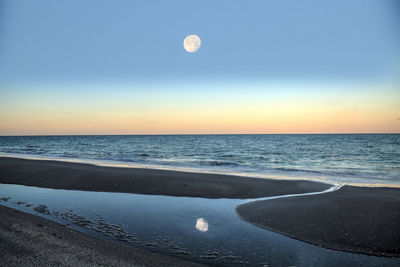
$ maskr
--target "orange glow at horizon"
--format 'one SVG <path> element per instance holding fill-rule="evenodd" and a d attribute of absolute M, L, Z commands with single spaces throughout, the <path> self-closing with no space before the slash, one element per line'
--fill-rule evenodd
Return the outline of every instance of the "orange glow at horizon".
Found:
<path fill-rule="evenodd" d="M 148 111 L 144 113 L 130 112 L 95 112 L 91 113 L 57 112 L 48 112 L 14 113 L 7 116 L 1 116 L 0 134 L 9 134 L 192 134 L 257 133 L 359 133 L 380 132 L 385 133 L 400 132 L 400 120 L 393 117 L 393 113 L 389 110 L 327 109 L 297 108 L 284 106 L 280 108 L 249 107 L 234 109 L 211 110 L 162 111 Z"/>
<path fill-rule="evenodd" d="M 23 99 L 17 93 L 18 101 L 11 96 L 0 105 L 0 135 L 14 135 L 125 134 L 264 134 L 285 133 L 289 134 L 302 133 L 400 133 L 400 97 L 398 91 L 390 90 L 386 93 L 334 95 L 314 95 L 305 93 L 278 95 L 256 92 L 244 94 L 233 91 L 229 94 L 192 94 L 179 92 L 172 96 L 152 94 L 140 98 L 135 94 L 125 94 L 105 93 L 82 95 L 78 98 L 72 93 L 63 97 L 57 92 L 40 96 L 26 95 Z"/>

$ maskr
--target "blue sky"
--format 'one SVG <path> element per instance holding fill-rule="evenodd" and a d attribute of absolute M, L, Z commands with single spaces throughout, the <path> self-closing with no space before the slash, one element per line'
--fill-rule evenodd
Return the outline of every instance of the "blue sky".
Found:
<path fill-rule="evenodd" d="M 395 0 L 277 1 L 72 1 L 3 1 L 1 2 L 0 39 L 0 81 L 82 81 L 111 80 L 142 81 L 158 79 L 175 80 L 206 79 L 257 79 L 320 79 L 347 80 L 392 79 L 399 76 L 400 58 L 400 6 Z M 181 48 L 184 37 L 192 33 L 198 34 L 202 40 L 202 47 L 197 53 L 189 54 Z"/>

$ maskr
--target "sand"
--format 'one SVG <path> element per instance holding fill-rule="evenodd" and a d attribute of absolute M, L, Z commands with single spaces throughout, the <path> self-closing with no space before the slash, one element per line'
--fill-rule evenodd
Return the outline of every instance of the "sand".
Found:
<path fill-rule="evenodd" d="M 134 248 L 121 245 L 91 237 L 59 224 L 40 217 L 28 214 L 12 209 L 0 205 L 0 266 L 200 266 L 200 265 L 182 260 L 165 256 Z"/>
<path fill-rule="evenodd" d="M 237 211 L 242 218 L 254 225 L 304 241 L 322 246 L 339 250 L 383 256 L 400 256 L 400 189 L 394 188 L 373 188 L 345 186 L 337 191 L 320 195 L 296 197 L 251 202 L 237 207 Z"/>
<path fill-rule="evenodd" d="M 330 185 L 308 181 L 280 180 L 272 180 L 224 175 L 183 172 L 162 170 L 131 168 L 105 167 L 86 164 L 41 160 L 31 160 L 0 157 L 0 183 L 28 185 L 49 188 L 94 191 L 116 192 L 161 195 L 213 198 L 252 198 L 318 191 L 326 190 Z"/>
<path fill-rule="evenodd" d="M 400 256 L 400 189 L 392 188 L 367 188 L 346 186 L 337 191 L 319 195 L 295 197 L 251 202 L 238 207 L 237 211 L 243 219 L 257 226 L 314 244 L 340 250 L 384 256 Z M 29 160 L 1 157 L 0 162 L 0 183 L 29 185 L 50 188 L 163 195 L 214 198 L 252 198 L 321 191 L 328 189 L 330 185 L 310 181 L 272 180 L 233 176 L 147 169 L 107 167 L 84 164 L 42 160 Z M 13 260 L 31 260 L 30 254 L 36 255 L 42 260 L 53 263 L 59 255 L 71 255 L 71 262 L 82 260 L 94 265 L 98 263 L 90 254 L 101 255 L 111 261 L 110 265 L 114 264 L 114 256 L 123 263 L 128 260 L 118 253 L 119 248 L 101 248 L 117 246 L 106 241 L 97 240 L 51 222 L 46 222 L 54 228 L 39 229 L 36 222 L 44 219 L 3 208 L 3 213 L 2 218 L 11 218 L 9 222 L 2 229 L 2 250 L 11 255 Z M 46 245 L 52 237 L 53 229 L 64 229 L 59 231 L 72 231 L 76 237 L 76 243 L 61 245 L 57 248 L 54 257 L 40 258 L 41 251 L 52 251 L 51 246 Z M 19 230 L 23 232 L 30 227 L 27 234 L 38 231 L 48 239 L 37 251 L 32 247 L 35 243 L 28 238 L 16 239 Z M 153 254 L 143 254 L 134 252 L 135 258 L 139 263 L 153 260 Z M 84 250 L 82 258 L 74 258 L 69 246 Z M 12 215 L 16 220 L 23 219 L 18 223 L 27 223 L 15 229 Z M 153 265 L 164 261 L 163 257 L 159 262 L 155 256 L 156 261 Z M 61 235 L 62 239 L 73 241 Z M 14 239 L 19 241 L 15 244 Z"/>
<path fill-rule="evenodd" d="M 81 190 L 165 195 L 216 198 L 252 198 L 285 194 L 325 190 L 330 185 L 305 181 L 280 181 L 231 176 L 145 169 L 106 167 L 84 164 L 42 160 L 30 160 L 0 157 L 0 183 L 17 184 L 36 186 L 48 188 Z M 137 264 L 150 266 L 169 265 L 191 266 L 190 263 L 149 252 L 123 246 L 91 237 L 42 218 L 24 213 L 0 206 L 0 215 L 1 261 L 8 266 L 30 264 L 34 266 L 50 265 L 79 266 L 95 265 L 120 266 Z"/>

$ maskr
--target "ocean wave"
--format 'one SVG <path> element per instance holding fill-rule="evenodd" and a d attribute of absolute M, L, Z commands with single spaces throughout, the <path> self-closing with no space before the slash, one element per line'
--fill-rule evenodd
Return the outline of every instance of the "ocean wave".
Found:
<path fill-rule="evenodd" d="M 400 162 L 399 153 L 400 135 L 332 135 L 310 136 L 306 135 L 208 136 L 82 136 L 0 137 L 0 151 L 8 153 L 37 155 L 41 157 L 68 159 L 109 161 L 111 164 L 125 162 L 129 165 L 164 166 L 171 169 L 189 169 L 228 173 L 242 173 L 258 176 L 314 177 L 333 177 L 349 181 L 357 181 L 360 177 L 366 180 L 387 179 L 400 183 Z"/>
<path fill-rule="evenodd" d="M 212 160 L 207 160 L 203 161 L 192 161 L 192 163 L 198 164 L 204 166 L 240 166 L 240 164 L 233 162 L 222 161 Z"/>
<path fill-rule="evenodd" d="M 289 168 L 272 168 L 275 170 L 287 172 L 304 172 L 309 173 L 322 174 L 325 173 L 321 171 L 307 170 L 301 169 Z"/>

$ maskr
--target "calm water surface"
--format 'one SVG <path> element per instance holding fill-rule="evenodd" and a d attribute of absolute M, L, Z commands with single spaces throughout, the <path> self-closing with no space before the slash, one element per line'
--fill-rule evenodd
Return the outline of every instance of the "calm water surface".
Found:
<path fill-rule="evenodd" d="M 120 193 L 89 192 L 81 191 L 47 189 L 29 186 L 0 184 L 0 204 L 26 212 L 48 218 L 55 221 L 68 224 L 73 228 L 88 234 L 123 244 L 199 262 L 227 265 L 280 266 L 399 266 L 400 259 L 369 256 L 327 249 L 289 238 L 254 226 L 240 219 L 235 210 L 236 206 L 251 200 L 223 199 L 211 199 L 144 195 Z"/>

